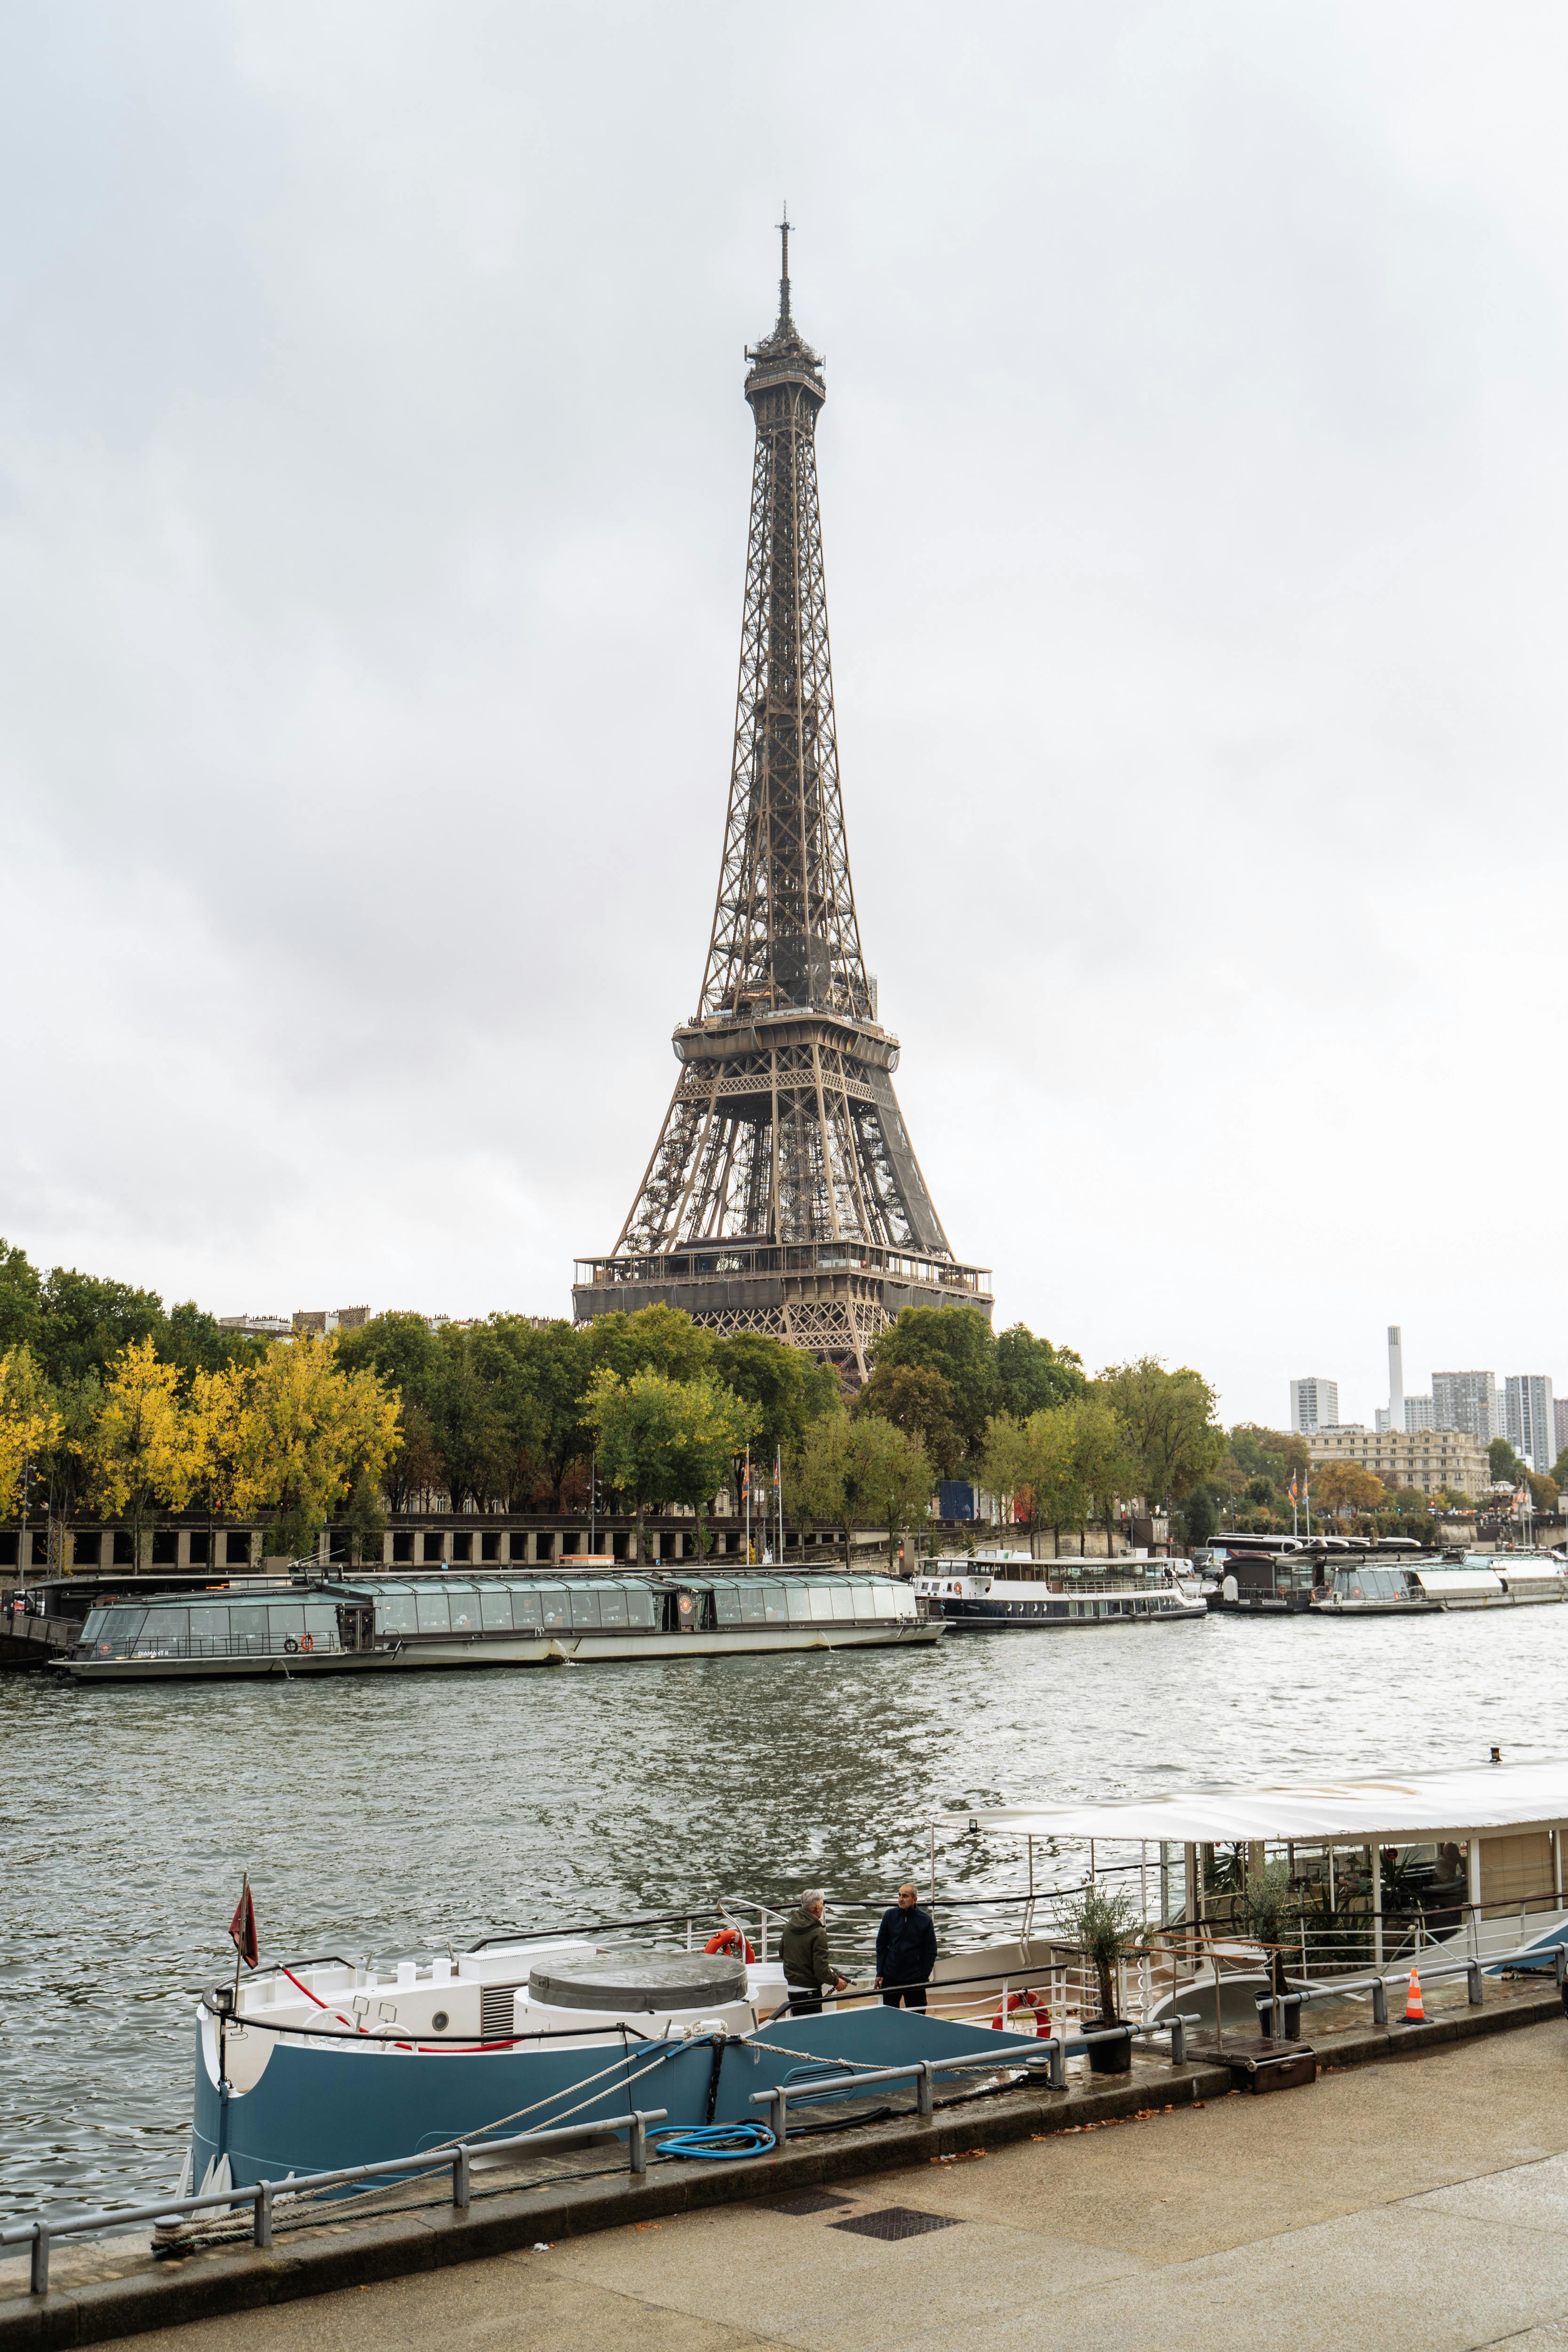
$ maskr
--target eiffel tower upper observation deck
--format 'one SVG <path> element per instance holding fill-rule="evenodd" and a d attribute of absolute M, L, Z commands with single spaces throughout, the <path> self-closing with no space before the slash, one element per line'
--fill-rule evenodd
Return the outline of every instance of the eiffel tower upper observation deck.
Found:
<path fill-rule="evenodd" d="M 912 1150 L 892 1088 L 899 1041 L 878 1023 L 875 983 L 865 971 L 847 853 L 838 774 L 815 446 L 816 423 L 826 397 L 821 362 L 792 320 L 786 219 L 778 323 L 745 357 L 756 437 L 733 761 L 717 901 L 698 1013 L 673 1032 L 680 1073 L 658 1140 L 614 1251 L 579 1263 L 574 1297 L 576 1319 L 663 1301 L 718 1330 L 759 1329 L 829 1358 L 863 1379 L 869 1343 L 907 1304 L 992 1306 L 988 1272 L 955 1261 Z"/>

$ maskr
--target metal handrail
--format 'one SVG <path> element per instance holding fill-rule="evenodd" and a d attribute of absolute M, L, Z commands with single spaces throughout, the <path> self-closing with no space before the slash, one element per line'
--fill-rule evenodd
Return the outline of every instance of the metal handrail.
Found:
<path fill-rule="evenodd" d="M 1526 1966 L 1539 1971 L 1551 1964 L 1558 1990 L 1568 1985 L 1568 1947 L 1560 1942 L 1550 1947 L 1528 1946 L 1516 1951 L 1451 1962 L 1417 1963 L 1414 1971 L 1428 1980 L 1465 1977 L 1468 1980 L 1468 2005 L 1481 2005 L 1484 1976 L 1489 1972 Z M 1361 1977 L 1339 1979 L 1326 1984 L 1303 1983 L 1282 1997 L 1310 2003 L 1313 2000 L 1334 2000 L 1368 1990 L 1372 1993 L 1373 2023 L 1387 2025 L 1387 1986 L 1403 1980 L 1408 1973 L 1401 1969 L 1390 1975 L 1375 1971 Z"/>
<path fill-rule="evenodd" d="M 51 2242 L 55 2238 L 167 2220 L 195 2212 L 250 2204 L 253 2210 L 253 2242 L 258 2249 L 271 2248 L 273 2200 L 279 2189 L 293 2196 L 354 2182 L 449 2168 L 452 2175 L 452 2206 L 466 2210 L 471 2202 L 472 2156 L 565 2144 L 626 2129 L 628 2133 L 628 2165 L 632 2174 L 647 2173 L 647 2127 L 667 2121 L 668 2110 L 634 2111 L 597 2122 L 549 2128 L 496 2139 L 457 2143 L 452 2148 L 302 2176 L 294 2176 L 126 2210 L 103 2211 L 54 2222 L 44 2217 L 0 2231 L 0 2246 L 31 2242 L 30 2293 L 47 2293 Z"/>
<path fill-rule="evenodd" d="M 1167 2018 L 1155 2024 L 1122 2024 L 1035 2038 L 1035 2050 L 1028 2055 L 1001 2052 L 982 2057 L 920 2062 L 908 2065 L 816 2077 L 792 2085 L 782 2084 L 751 2095 L 750 2104 L 770 2107 L 770 2126 L 781 2147 L 786 2138 L 788 2100 L 825 2097 L 894 2081 L 914 2081 L 917 2087 L 917 2113 L 927 2119 L 934 2115 L 933 2079 L 937 2074 L 1021 2068 L 1026 2074 L 1038 2075 L 1043 2056 L 1047 2087 L 1058 2091 L 1068 2088 L 1066 2063 L 1068 2054 L 1083 2052 L 1097 2042 L 1169 2037 L 1171 2065 L 1185 2064 L 1186 2026 L 1202 2022 L 1196 2012 Z"/>

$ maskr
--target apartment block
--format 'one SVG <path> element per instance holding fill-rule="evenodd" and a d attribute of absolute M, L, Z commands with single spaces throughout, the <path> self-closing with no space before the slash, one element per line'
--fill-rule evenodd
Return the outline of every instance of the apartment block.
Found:
<path fill-rule="evenodd" d="M 1503 1432 L 1515 1450 L 1537 1474 L 1550 1473 L 1557 1457 L 1556 1427 L 1552 1381 L 1545 1375 L 1520 1375 L 1505 1377 L 1503 1401 Z"/>
<path fill-rule="evenodd" d="M 1434 1372 L 1432 1393 L 1435 1426 L 1461 1432 L 1476 1436 L 1484 1445 L 1500 1432 L 1500 1421 L 1495 1375 L 1488 1370 Z"/>
<path fill-rule="evenodd" d="M 1485 1444 L 1469 1433 L 1438 1430 L 1403 1431 L 1333 1428 L 1309 1434 L 1310 1457 L 1314 1468 L 1331 1461 L 1351 1461 L 1376 1475 L 1391 1491 L 1412 1486 L 1431 1496 L 1446 1488 L 1475 1498 L 1485 1492 L 1490 1475 Z"/>
<path fill-rule="evenodd" d="M 1304 1376 L 1289 1381 L 1290 1411 L 1290 1427 L 1293 1432 L 1310 1434 L 1319 1430 L 1339 1425 L 1339 1401 L 1337 1381 L 1316 1376 Z"/>

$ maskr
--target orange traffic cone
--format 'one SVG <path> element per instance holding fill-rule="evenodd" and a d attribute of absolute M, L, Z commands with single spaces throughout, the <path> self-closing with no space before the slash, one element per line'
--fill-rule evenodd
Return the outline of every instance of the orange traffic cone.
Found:
<path fill-rule="evenodd" d="M 1408 2023 L 1426 2021 L 1417 1968 L 1413 1967 L 1410 1972 L 1405 2010 L 1403 2021 Z"/>

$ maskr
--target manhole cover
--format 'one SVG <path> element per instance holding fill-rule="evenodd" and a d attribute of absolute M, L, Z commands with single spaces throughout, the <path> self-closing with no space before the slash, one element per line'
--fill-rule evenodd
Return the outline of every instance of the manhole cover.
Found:
<path fill-rule="evenodd" d="M 886 2241 L 900 2240 L 962 2224 L 953 2217 L 940 2216 L 904 2207 L 897 2206 L 833 2222 L 830 2226 Z"/>
<path fill-rule="evenodd" d="M 774 2199 L 757 2200 L 762 2209 L 795 2216 L 806 2216 L 847 2206 L 854 2201 L 848 2198 L 823 2190 L 805 2190 Z"/>

